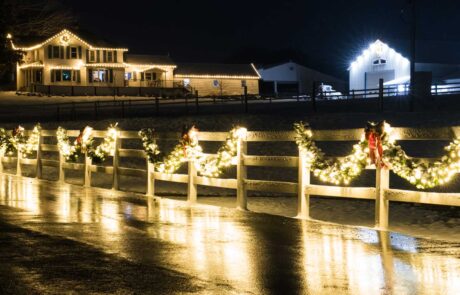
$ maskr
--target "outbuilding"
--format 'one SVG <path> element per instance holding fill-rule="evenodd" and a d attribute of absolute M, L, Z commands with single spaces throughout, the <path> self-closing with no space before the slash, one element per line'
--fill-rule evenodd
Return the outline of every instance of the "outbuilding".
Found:
<path fill-rule="evenodd" d="M 248 95 L 259 95 L 259 82 L 260 76 L 253 64 L 218 64 L 196 63 L 189 63 L 187 64 L 179 64 L 175 70 L 174 77 L 176 83 L 180 84 L 189 89 L 194 93 L 198 91 L 199 96 L 228 96 L 243 95 L 246 87 Z"/>

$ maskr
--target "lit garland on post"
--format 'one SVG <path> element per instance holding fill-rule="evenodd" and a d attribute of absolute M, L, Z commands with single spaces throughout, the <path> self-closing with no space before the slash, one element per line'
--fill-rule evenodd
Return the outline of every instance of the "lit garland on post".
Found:
<path fill-rule="evenodd" d="M 440 159 L 442 160 L 432 163 L 428 163 L 409 157 L 401 147 L 392 140 L 384 141 L 384 146 L 385 150 L 384 155 L 385 159 L 389 162 L 394 173 L 408 181 L 420 189 L 427 189 L 446 184 L 450 181 L 455 174 L 460 172 L 460 141 L 456 139 L 443 149 L 448 153 Z"/>
<path fill-rule="evenodd" d="M 115 147 L 117 137 L 118 137 L 117 123 L 114 125 L 110 125 L 107 130 L 106 136 L 101 144 L 95 148 L 91 144 L 88 150 L 88 158 L 89 156 L 93 162 L 98 163 L 105 161 L 108 156 L 114 156 L 116 145 Z"/>
<path fill-rule="evenodd" d="M 21 126 L 16 127 L 12 132 L 10 136 L 2 127 L 0 130 L 0 148 L 4 154 L 9 155 L 13 155 L 19 151 L 22 155 L 23 158 L 26 158 L 35 151 L 37 150 L 38 146 L 41 129 L 40 124 L 37 124 L 32 131 L 32 133 L 30 137 L 25 136 L 25 129 Z"/>
<path fill-rule="evenodd" d="M 110 125 L 107 130 L 107 134 L 100 146 L 94 147 L 94 139 L 92 135 L 93 128 L 88 126 L 81 130 L 79 135 L 75 140 L 72 145 L 66 131 L 63 127 L 58 127 L 57 133 L 56 133 L 59 151 L 67 161 L 75 162 L 81 153 L 87 152 L 88 155 L 94 162 L 99 163 L 103 162 L 108 156 L 113 156 L 115 152 L 115 143 L 118 135 L 117 124 L 113 125 Z"/>
<path fill-rule="evenodd" d="M 68 161 L 75 162 L 78 160 L 79 156 L 82 152 L 85 152 L 88 147 L 92 144 L 92 138 L 91 134 L 93 129 L 88 126 L 81 130 L 79 136 L 75 140 L 73 144 L 71 143 L 69 138 L 67 134 L 67 130 L 59 126 L 56 133 L 57 138 L 57 142 L 58 148 L 62 156 Z"/>
<path fill-rule="evenodd" d="M 147 155 L 149 162 L 154 164 L 160 161 L 160 155 L 161 153 L 155 139 L 155 130 L 150 128 L 145 128 L 140 130 L 138 134 L 141 138 L 143 145 L 144 150 Z"/>
<path fill-rule="evenodd" d="M 319 177 L 321 181 L 328 182 L 336 185 L 343 184 L 347 185 L 362 172 L 369 163 L 368 156 L 369 150 L 367 146 L 367 142 L 364 137 L 358 144 L 353 145 L 353 150 L 351 154 L 342 159 L 326 160 L 324 154 L 320 148 L 318 148 L 312 139 L 312 132 L 309 126 L 302 123 L 304 122 L 294 123 L 294 129 L 297 134 L 296 137 L 296 142 L 300 151 L 305 155 L 306 166 L 312 169 L 315 176 Z"/>
<path fill-rule="evenodd" d="M 202 149 L 198 142 L 198 131 L 193 125 L 190 129 L 184 126 L 184 129 L 182 134 L 182 138 L 179 144 L 175 146 L 172 152 L 165 158 L 163 162 L 154 163 L 157 171 L 162 173 L 171 174 L 178 170 L 183 162 L 199 158 L 202 154 Z"/>
<path fill-rule="evenodd" d="M 237 127 L 232 129 L 227 137 L 224 145 L 219 150 L 216 156 L 200 157 L 198 164 L 198 169 L 197 169 L 202 176 L 213 177 L 217 177 L 222 174 L 223 170 L 224 169 L 231 166 L 236 164 L 234 161 L 237 154 L 238 142 L 246 137 L 247 132 L 246 128 Z"/>
<path fill-rule="evenodd" d="M 198 142 L 198 130 L 194 127 L 189 129 L 185 128 L 182 137 L 181 141 L 165 159 L 160 163 L 160 151 L 158 146 L 155 141 L 154 129 L 143 129 L 138 133 L 143 143 L 144 150 L 150 162 L 155 164 L 155 169 L 159 172 L 171 174 L 178 170 L 183 162 L 194 160 L 198 171 L 202 176 L 213 177 L 217 177 L 221 174 L 223 169 L 235 164 L 234 161 L 237 154 L 238 142 L 242 139 L 246 137 L 247 129 L 238 127 L 231 130 L 224 144 L 215 156 L 206 156 L 202 153 L 202 149 Z"/>

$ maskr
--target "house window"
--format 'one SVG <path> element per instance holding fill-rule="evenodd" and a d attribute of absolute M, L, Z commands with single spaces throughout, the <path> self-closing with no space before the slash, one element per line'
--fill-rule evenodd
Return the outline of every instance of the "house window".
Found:
<path fill-rule="evenodd" d="M 70 70 L 62 70 L 62 81 L 72 81 L 72 71 Z"/>
<path fill-rule="evenodd" d="M 60 58 L 60 47 L 58 46 L 53 46 L 52 49 L 52 58 Z"/>
<path fill-rule="evenodd" d="M 79 70 L 75 70 L 67 69 L 59 70 L 55 69 L 57 70 L 51 70 L 51 82 L 76 82 L 80 83 L 80 72 Z M 41 80 L 41 71 L 40 73 L 40 82 Z"/>
<path fill-rule="evenodd" d="M 61 80 L 61 70 L 55 70 L 54 73 L 55 80 L 56 82 L 60 82 Z"/>
<path fill-rule="evenodd" d="M 75 59 L 77 58 L 77 48 L 75 47 L 71 47 L 70 50 L 70 58 Z"/>
<path fill-rule="evenodd" d="M 112 62 L 113 60 L 113 53 L 110 51 L 108 51 L 107 54 L 107 62 Z"/>
<path fill-rule="evenodd" d="M 216 88 L 220 86 L 219 80 L 213 80 L 213 87 L 217 87 Z"/>
<path fill-rule="evenodd" d="M 132 73 L 130 72 L 126 72 L 125 75 L 125 80 L 131 80 L 132 76 Z"/>
<path fill-rule="evenodd" d="M 152 81 L 156 80 L 156 73 L 150 72 L 146 72 L 145 75 L 145 80 Z"/>
<path fill-rule="evenodd" d="M 104 82 L 111 83 L 113 82 L 114 76 L 113 69 L 89 69 L 88 74 L 89 82 L 92 83 L 100 83 Z"/>
<path fill-rule="evenodd" d="M 107 82 L 107 75 L 105 70 L 93 70 L 92 75 L 92 81 L 95 82 Z"/>
<path fill-rule="evenodd" d="M 91 50 L 89 53 L 89 60 L 90 62 L 94 62 L 96 61 L 95 52 L 96 51 Z"/>

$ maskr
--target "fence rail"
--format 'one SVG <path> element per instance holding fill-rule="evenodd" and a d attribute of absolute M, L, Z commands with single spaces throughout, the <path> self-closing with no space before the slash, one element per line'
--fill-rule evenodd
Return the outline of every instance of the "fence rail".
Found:
<path fill-rule="evenodd" d="M 248 132 L 246 138 L 238 140 L 236 160 L 236 174 L 231 178 L 212 178 L 199 176 L 192 160 L 187 163 L 188 169 L 186 174 L 167 174 L 154 171 L 154 165 L 148 162 L 145 152 L 140 149 L 132 149 L 122 148 L 122 141 L 127 140 L 141 141 L 136 131 L 121 131 L 115 142 L 116 149 L 110 165 L 94 165 L 86 154 L 83 163 L 67 163 L 55 144 L 45 144 L 45 138 L 56 136 L 56 130 L 42 130 L 38 145 L 35 159 L 24 159 L 20 153 L 16 156 L 0 155 L 0 173 L 4 172 L 4 163 L 16 163 L 16 175 L 22 177 L 22 165 L 31 165 L 36 167 L 36 178 L 42 178 L 42 171 L 44 166 L 58 168 L 58 181 L 64 184 L 67 170 L 84 171 L 84 186 L 91 186 L 92 173 L 98 172 L 113 175 L 112 188 L 119 190 L 120 176 L 130 176 L 145 179 L 146 183 L 146 196 L 155 196 L 155 180 L 187 184 L 187 201 L 192 204 L 196 202 L 198 194 L 198 186 L 209 186 L 236 190 L 236 208 L 247 210 L 247 191 L 253 191 L 294 194 L 298 196 L 298 218 L 309 219 L 309 210 L 310 196 L 375 200 L 375 226 L 382 229 L 388 228 L 389 208 L 389 201 L 442 205 L 451 206 L 460 206 L 460 193 L 444 193 L 393 189 L 389 186 L 390 174 L 388 169 L 377 168 L 373 165 L 366 168 L 376 170 L 375 186 L 371 187 L 336 186 L 312 184 L 310 180 L 311 174 L 309 167 L 304 166 L 303 154 L 270 156 L 260 155 L 249 155 L 247 151 L 248 144 L 258 142 L 295 142 L 295 132 Z M 429 129 L 405 128 L 394 128 L 394 135 L 397 140 L 451 140 L 460 137 L 460 126 Z M 248 179 L 247 170 L 249 166 L 270 167 L 297 168 L 298 182 L 275 181 Z M 360 139 L 363 131 L 359 129 L 349 129 L 347 130 L 318 130 L 314 132 L 314 140 L 319 141 L 356 141 Z M 202 132 L 197 136 L 200 142 L 218 142 L 226 140 L 227 133 L 221 132 Z M 120 159 L 125 157 L 143 159 L 146 163 L 144 169 L 124 167 L 120 165 Z M 170 140 L 179 139 L 180 135 L 176 133 L 159 133 L 157 138 Z M 59 160 L 47 159 L 43 157 L 43 152 L 57 153 Z M 105 137 L 105 131 L 96 131 L 92 134 L 97 138 Z M 68 130 L 69 136 L 76 137 L 80 131 L 76 130 Z M 30 130 L 25 133 L 30 135 Z"/>

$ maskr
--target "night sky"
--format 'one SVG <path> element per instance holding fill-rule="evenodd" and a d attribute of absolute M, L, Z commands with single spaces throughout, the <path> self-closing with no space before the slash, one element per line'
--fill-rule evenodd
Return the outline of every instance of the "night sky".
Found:
<path fill-rule="evenodd" d="M 125 1 L 118 4 L 108 0 L 86 0 L 74 1 L 66 0 L 67 5 L 72 8 L 79 18 L 80 27 L 104 38 L 109 41 L 115 41 L 126 46 L 134 53 L 169 54 L 178 62 L 239 62 L 270 63 L 293 58 L 313 67 L 342 77 L 346 75 L 346 70 L 352 60 L 372 41 L 379 38 L 407 57 L 409 50 L 409 15 L 407 0 L 360 0 L 356 1 L 334 0 L 310 1 L 306 0 L 260 1 L 239 0 L 227 1 L 192 1 L 188 0 L 144 1 Z M 452 0 L 419 0 L 417 45 L 419 61 L 460 63 L 460 26 L 458 22 L 460 7 L 460 1 Z"/>

